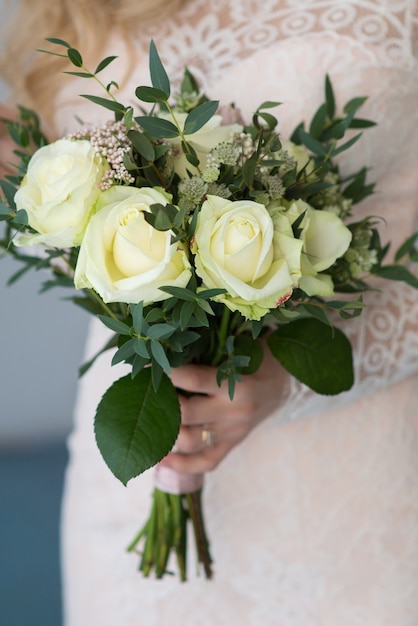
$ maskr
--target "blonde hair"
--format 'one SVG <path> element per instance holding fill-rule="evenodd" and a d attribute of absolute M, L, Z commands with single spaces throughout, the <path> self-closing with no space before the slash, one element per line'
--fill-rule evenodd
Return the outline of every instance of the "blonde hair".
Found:
<path fill-rule="evenodd" d="M 52 118 L 53 98 L 64 77 L 60 72 L 64 69 L 69 69 L 68 60 L 45 54 L 39 54 L 36 49 L 49 47 L 45 37 L 56 37 L 67 41 L 74 47 L 80 49 L 85 59 L 94 63 L 102 58 L 110 32 L 119 32 L 130 49 L 135 30 L 147 28 L 150 24 L 155 24 L 158 19 L 163 19 L 181 4 L 183 0 L 34 0 L 20 0 L 17 11 L 12 0 L 8 0 L 6 17 L 0 61 L 0 75 L 11 88 L 10 102 L 34 109 L 45 121 Z M 132 48 L 132 63 L 135 61 Z"/>

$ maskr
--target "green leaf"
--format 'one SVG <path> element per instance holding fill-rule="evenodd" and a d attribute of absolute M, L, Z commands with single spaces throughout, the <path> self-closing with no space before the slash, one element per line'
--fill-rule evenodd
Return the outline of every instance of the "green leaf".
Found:
<path fill-rule="evenodd" d="M 95 432 L 97 445 L 107 465 L 114 475 L 125 485 L 132 478 L 140 474 L 160 461 L 172 449 L 178 434 L 181 419 L 179 403 L 175 389 L 170 379 L 163 373 L 158 391 L 153 390 L 150 367 L 140 371 L 134 379 L 129 375 L 116 381 L 106 392 L 98 406 L 95 419 Z"/>
<path fill-rule="evenodd" d="M 356 129 L 363 128 L 367 128 L 371 127 L 376 126 L 377 123 L 370 120 L 365 119 L 361 118 L 355 118 L 349 123 L 349 128 Z"/>
<path fill-rule="evenodd" d="M 324 102 L 324 104 L 320 106 L 316 112 L 313 117 L 310 125 L 309 132 L 311 136 L 317 139 L 320 137 L 326 122 L 327 116 L 327 106 Z"/>
<path fill-rule="evenodd" d="M 169 120 L 161 119 L 157 117 L 145 116 L 140 116 L 135 118 L 136 122 L 147 132 L 156 137 L 161 138 L 173 138 L 179 136 L 179 131 L 175 125 L 171 122 Z"/>
<path fill-rule="evenodd" d="M 69 48 L 67 51 L 68 58 L 70 59 L 71 63 L 77 67 L 81 67 L 83 66 L 83 62 L 82 57 L 79 51 L 73 48 Z"/>
<path fill-rule="evenodd" d="M 356 111 L 367 101 L 367 97 L 355 97 L 345 104 L 343 111 L 346 113 L 351 113 Z"/>
<path fill-rule="evenodd" d="M 313 153 L 319 156 L 326 156 L 326 151 L 323 145 L 317 140 L 304 130 L 301 127 L 299 130 L 299 137 L 301 142 Z"/>
<path fill-rule="evenodd" d="M 11 209 L 16 210 L 16 205 L 14 199 L 14 197 L 16 193 L 16 187 L 10 183 L 5 180 L 0 180 L 0 183 L 1 189 Z"/>
<path fill-rule="evenodd" d="M 190 112 L 186 118 L 183 131 L 185 135 L 192 134 L 196 132 L 204 126 L 214 115 L 219 105 L 219 101 L 207 101 L 193 109 Z"/>
<path fill-rule="evenodd" d="M 328 117 L 331 119 L 334 117 L 335 111 L 335 99 L 331 81 L 328 75 L 326 75 L 325 82 L 325 94 L 327 110 Z"/>
<path fill-rule="evenodd" d="M 173 326 L 163 323 L 158 323 L 151 326 L 150 327 L 147 332 L 147 336 L 151 339 L 165 339 L 171 336 L 176 330 Z"/>
<path fill-rule="evenodd" d="M 159 341 L 155 340 L 150 341 L 151 352 L 153 357 L 158 364 L 165 372 L 170 373 L 171 370 L 169 361 L 168 360 L 164 349 L 162 345 Z"/>
<path fill-rule="evenodd" d="M 45 38 L 45 40 L 51 43 L 63 46 L 69 49 L 73 48 L 72 47 L 69 43 L 64 40 L 57 38 Z"/>
<path fill-rule="evenodd" d="M 243 367 L 238 368 L 238 373 L 248 375 L 255 373 L 259 368 L 263 360 L 264 352 L 260 344 L 254 340 L 252 336 L 242 334 L 235 337 L 234 346 L 234 355 L 243 355 L 249 358 L 249 363 Z"/>
<path fill-rule="evenodd" d="M 132 320 L 134 331 L 138 334 L 142 334 L 143 320 L 143 302 L 136 304 L 130 304 L 130 311 L 132 316 Z"/>
<path fill-rule="evenodd" d="M 395 260 L 398 261 L 404 256 L 411 253 L 414 249 L 415 245 L 418 240 L 418 231 L 411 236 L 400 246 L 396 252 L 395 256 Z"/>
<path fill-rule="evenodd" d="M 281 103 L 282 102 L 274 101 L 265 101 L 260 105 L 258 106 L 257 111 L 258 112 L 263 109 L 272 108 L 274 108 L 280 105 Z"/>
<path fill-rule="evenodd" d="M 276 117 L 268 113 L 262 112 L 258 112 L 258 116 L 264 120 L 268 126 L 270 130 L 273 130 L 276 126 L 278 122 Z"/>
<path fill-rule="evenodd" d="M 23 209 L 19 209 L 21 210 L 18 210 L 14 217 L 13 222 L 16 224 L 24 225 L 28 225 L 28 217 L 27 212 Z"/>
<path fill-rule="evenodd" d="M 131 334 L 130 327 L 125 323 L 110 317 L 102 315 L 98 315 L 98 317 L 104 325 L 110 329 L 118 334 L 123 335 L 129 336 Z"/>
<path fill-rule="evenodd" d="M 97 74 L 107 67 L 107 66 L 117 58 L 117 56 L 108 56 L 101 61 L 96 68 L 94 74 Z"/>
<path fill-rule="evenodd" d="M 66 71 L 62 72 L 67 75 L 71 75 L 83 78 L 92 78 L 93 76 L 93 74 L 85 72 Z"/>
<path fill-rule="evenodd" d="M 362 133 L 359 133 L 353 137 L 349 140 L 337 148 L 333 150 L 332 156 L 334 157 L 335 156 L 346 150 L 356 143 L 360 138 L 362 135 Z"/>
<path fill-rule="evenodd" d="M 92 95 L 80 94 L 82 97 L 87 99 L 92 102 L 110 110 L 115 112 L 124 113 L 125 109 L 124 105 L 114 100 L 111 100 L 104 98 Z"/>
<path fill-rule="evenodd" d="M 166 93 L 160 89 L 154 87 L 144 86 L 138 86 L 135 91 L 136 97 L 140 100 L 144 102 L 155 103 L 163 103 L 167 102 L 168 97 Z"/>
<path fill-rule="evenodd" d="M 125 361 L 127 361 L 135 354 L 135 350 L 134 346 L 137 339 L 133 338 L 126 341 L 128 342 L 123 343 L 114 355 L 112 359 L 112 365 Z"/>
<path fill-rule="evenodd" d="M 328 395 L 335 395 L 351 388 L 354 380 L 351 346 L 346 336 L 338 328 L 331 328 L 315 318 L 297 320 L 280 327 L 270 335 L 267 341 L 273 355 L 285 368 L 292 375 L 318 393 Z"/>
<path fill-rule="evenodd" d="M 379 268 L 373 269 L 373 274 L 377 275 L 385 279 L 390 280 L 402 281 L 415 288 L 418 288 L 418 278 L 413 274 L 405 267 L 401 265 L 388 265 Z"/>
<path fill-rule="evenodd" d="M 161 90 L 166 94 L 167 98 L 170 94 L 170 82 L 164 67 L 159 56 L 157 49 L 153 40 L 152 39 L 150 45 L 149 58 L 149 62 L 150 74 L 151 80 L 153 87 L 157 88 Z"/>
<path fill-rule="evenodd" d="M 196 294 L 192 291 L 188 289 L 174 286 L 160 286 L 159 289 L 172 295 L 181 300 L 192 301 L 194 302 L 196 299 Z"/>

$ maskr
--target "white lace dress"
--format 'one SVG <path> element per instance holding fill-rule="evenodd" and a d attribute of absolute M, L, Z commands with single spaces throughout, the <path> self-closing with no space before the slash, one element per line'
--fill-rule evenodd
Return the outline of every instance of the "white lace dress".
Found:
<path fill-rule="evenodd" d="M 315 396 L 295 382 L 289 402 L 230 453 L 217 470 L 206 477 L 204 503 L 215 564 L 215 579 L 209 582 L 195 576 L 191 553 L 190 582 L 181 585 L 176 579 L 146 580 L 137 572 L 137 558 L 124 550 L 147 516 L 153 482 L 153 470 L 123 486 L 110 474 L 96 447 L 93 434 L 93 416 L 100 394 L 121 371 L 110 367 L 109 355 L 102 357 L 80 384 L 63 507 L 63 576 L 66 626 L 262 626 L 418 626 L 418 293 L 399 283 L 367 296 L 368 308 L 362 317 L 344 324 L 355 346 L 357 385 L 338 399 Z M 378 181 L 378 191 L 362 208 L 363 213 L 383 215 L 382 238 L 393 240 L 394 246 L 416 227 L 418 204 L 418 71 L 413 46 L 418 34 L 415 0 L 324 1 L 306 0 L 192 0 L 184 9 L 147 34 L 138 34 L 138 49 L 147 50 L 150 35 L 154 38 L 172 79 L 178 80 L 186 64 L 213 97 L 235 102 L 246 117 L 265 99 L 283 101 L 278 113 L 284 135 L 302 119 L 309 119 L 322 100 L 324 74 L 330 73 L 340 105 L 354 95 L 369 95 L 363 114 L 378 121 L 378 126 L 367 132 L 342 165 L 347 172 L 366 162 L 371 168 L 370 177 Z M 131 84 L 149 83 L 145 51 L 140 55 Z M 94 325 L 87 352 L 94 352 L 102 343 L 104 330 Z M 74 112 L 64 91 L 61 120 Z M 120 54 L 123 68 L 123 49 L 117 41 L 108 50 Z M 119 78 L 116 66 L 110 76 Z"/>

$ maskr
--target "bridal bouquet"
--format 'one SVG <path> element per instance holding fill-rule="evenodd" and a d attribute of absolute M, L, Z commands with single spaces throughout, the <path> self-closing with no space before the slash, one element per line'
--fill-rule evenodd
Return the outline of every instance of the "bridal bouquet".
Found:
<path fill-rule="evenodd" d="M 337 115 L 331 81 L 325 78 L 325 101 L 306 128 L 302 122 L 288 139 L 280 137 L 272 110 L 279 103 L 263 102 L 245 124 L 232 106 L 219 115 L 218 104 L 202 94 L 187 68 L 179 91 L 174 94 L 154 43 L 150 47 L 151 86 L 137 86 L 138 111 L 118 101 L 115 82 L 103 87 L 104 97 L 85 95 L 95 105 L 107 108 L 112 119 L 95 127 L 80 126 L 79 131 L 49 144 L 41 132 L 36 114 L 21 107 L 19 121 L 7 123 L 21 161 L 16 174 L 1 182 L 3 197 L 0 213 L 6 227 L 1 246 L 24 264 L 19 276 L 29 268 L 46 268 L 51 272 L 44 289 L 60 286 L 76 287 L 70 299 L 94 314 L 113 332 L 104 350 L 113 349 L 112 365 L 121 362 L 131 365 L 131 373 L 113 383 L 97 407 L 95 430 L 98 448 L 111 471 L 123 484 L 158 463 L 168 454 L 176 442 L 181 420 L 178 392 L 170 381 L 171 370 L 185 363 L 206 363 L 217 367 L 217 384 L 227 384 L 231 401 L 242 376 L 254 373 L 264 359 L 260 339 L 288 372 L 320 394 L 339 394 L 353 385 L 352 348 L 344 333 L 333 325 L 335 314 L 347 319 L 359 315 L 363 306 L 361 293 L 370 289 L 369 276 L 377 275 L 418 285 L 417 280 L 399 260 L 414 254 L 415 235 L 405 242 L 392 265 L 382 265 L 388 246 L 381 246 L 375 216 L 355 221 L 354 205 L 373 192 L 373 185 L 366 182 L 366 167 L 342 176 L 334 159 L 361 137 L 351 131 L 374 125 L 356 114 L 366 98 L 352 98 Z M 155 487 L 150 517 L 129 548 L 141 551 L 141 572 L 161 577 L 168 571 L 170 553 L 176 553 L 181 580 L 186 579 L 187 519 L 193 521 L 198 557 L 208 578 L 213 574 L 201 503 L 201 481 L 198 476 L 194 489 Z M 51 39 L 76 68 L 71 74 L 100 81 L 98 75 L 115 57 L 104 58 L 93 73 L 85 67 L 80 53 L 63 40 Z M 42 253 L 28 253 L 35 243 Z"/>

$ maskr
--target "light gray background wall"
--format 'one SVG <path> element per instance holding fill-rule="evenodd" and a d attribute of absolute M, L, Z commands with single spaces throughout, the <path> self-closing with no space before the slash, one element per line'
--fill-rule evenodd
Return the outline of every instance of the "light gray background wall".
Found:
<path fill-rule="evenodd" d="M 89 315 L 71 303 L 62 301 L 62 297 L 68 295 L 65 290 L 55 290 L 43 295 L 38 295 L 39 288 L 46 276 L 32 271 L 12 286 L 6 287 L 7 279 L 22 266 L 10 258 L 0 258 L 0 446 L 36 444 L 65 437 L 70 429 L 77 382 L 77 370 L 82 360 Z M 4 101 L 6 94 L 5 86 L 0 84 L 0 101 Z M 0 0 L 0 21 L 4 15 L 3 0 Z"/>

